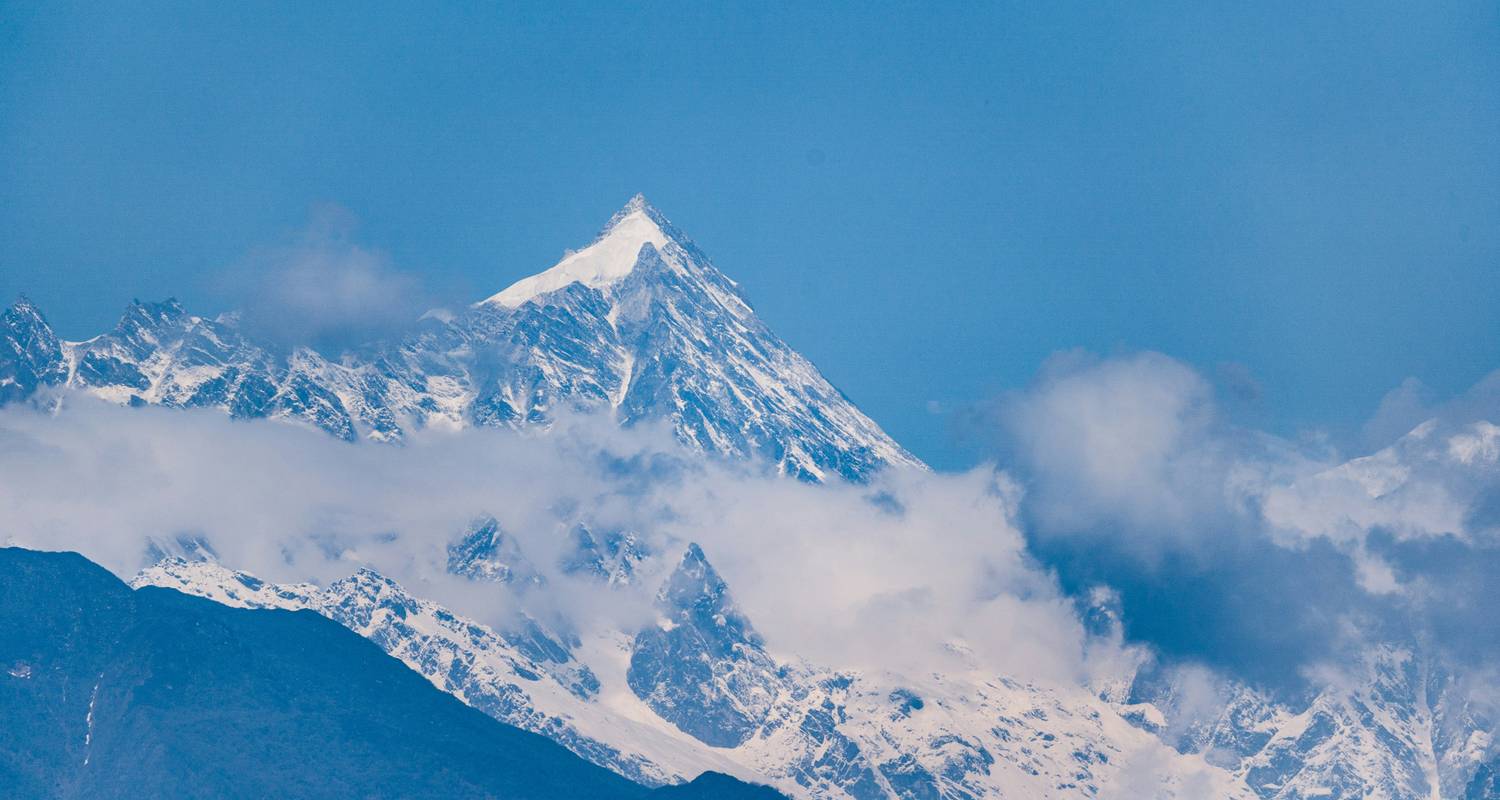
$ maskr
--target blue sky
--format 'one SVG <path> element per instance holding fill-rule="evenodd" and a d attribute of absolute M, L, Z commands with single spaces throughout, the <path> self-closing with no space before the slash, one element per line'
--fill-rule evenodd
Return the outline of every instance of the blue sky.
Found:
<path fill-rule="evenodd" d="M 1493 3 L 1228 6 L 1211 10 L 1200 4 L 695 5 L 371 7 L 367 4 L 113 7 L 0 3 L 0 298 L 29 293 L 65 336 L 85 337 L 110 325 L 128 299 L 176 296 L 204 314 L 225 309 L 224 272 L 255 267 L 248 255 L 297 235 L 319 204 L 338 204 L 360 222 L 355 237 L 450 303 L 479 298 L 553 263 L 565 247 L 581 245 L 629 195 L 641 190 L 744 286 L 764 318 L 902 442 L 938 466 L 964 466 L 983 452 L 954 440 L 950 413 L 1027 383 L 1056 350 L 1161 350 L 1219 378 L 1233 413 L 1280 434 L 1324 429 L 1348 444 L 1387 391 L 1414 375 L 1440 397 L 1457 393 L 1500 365 L 1500 10 Z"/>

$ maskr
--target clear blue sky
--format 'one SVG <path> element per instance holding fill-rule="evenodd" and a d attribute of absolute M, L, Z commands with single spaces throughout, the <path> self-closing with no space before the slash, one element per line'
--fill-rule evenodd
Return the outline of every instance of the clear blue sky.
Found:
<path fill-rule="evenodd" d="M 201 314 L 224 310 L 208 278 L 299 229 L 316 203 L 339 203 L 360 219 L 360 242 L 383 250 L 442 298 L 477 299 L 545 266 L 587 238 L 630 195 L 641 190 L 744 286 L 762 315 L 901 441 L 940 467 L 967 464 L 976 454 L 952 441 L 944 413 L 1027 382 L 1048 354 L 1063 348 L 1162 350 L 1218 375 L 1224 362 L 1243 365 L 1262 389 L 1240 412 L 1277 431 L 1356 429 L 1388 389 L 1415 375 L 1441 393 L 1457 392 L 1500 364 L 1500 7 L 1493 2 L 1426 4 L 1135 4 L 618 4 L 410 7 L 357 4 L 0 5 L 0 298 L 28 292 L 68 337 L 90 336 L 111 324 L 128 299 L 177 296 Z"/>

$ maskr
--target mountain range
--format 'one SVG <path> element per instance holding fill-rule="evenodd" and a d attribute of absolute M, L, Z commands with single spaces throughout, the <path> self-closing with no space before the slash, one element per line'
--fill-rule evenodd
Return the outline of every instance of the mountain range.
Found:
<path fill-rule="evenodd" d="M 827 798 L 1111 797 L 1149 762 L 1156 797 L 1354 798 L 1493 800 L 1498 797 L 1492 721 L 1459 690 L 1466 676 L 1414 642 L 1393 642 L 1364 652 L 1359 675 L 1294 701 L 1219 677 L 1205 703 L 1189 675 L 1147 667 L 1120 680 L 1087 687 L 1043 686 L 993 674 L 974 659 L 960 670 L 907 674 L 832 669 L 768 647 L 704 548 L 688 540 L 650 549 L 638 533 L 560 524 L 565 563 L 542 566 L 493 518 L 452 535 L 445 568 L 453 577 L 546 592 L 549 568 L 650 598 L 654 623 L 585 634 L 523 615 L 500 626 L 466 617 L 367 567 L 330 584 L 273 584 L 223 563 L 203 541 L 160 541 L 131 582 L 141 597 L 166 597 L 160 586 L 243 609 L 297 611 L 361 635 L 437 688 L 490 718 L 557 743 L 581 760 L 645 786 L 673 785 L 707 771 L 770 783 L 793 797 Z M 0 316 L 0 402 L 56 403 L 77 392 L 121 404 L 216 409 L 236 419 L 270 418 L 319 429 L 356 447 L 399 443 L 425 428 L 545 430 L 565 413 L 604 414 L 620 425 L 663 424 L 686 450 L 812 482 L 870 482 L 883 470 L 926 469 L 758 319 L 741 289 L 659 212 L 638 196 L 616 213 L 596 239 L 550 268 L 453 314 L 431 314 L 400 341 L 371 344 L 331 357 L 304 346 L 285 350 L 252 341 L 231 314 L 207 320 L 173 302 L 133 303 L 113 330 L 82 342 L 60 341 L 35 306 L 20 301 Z M 1377 496 L 1452 448 L 1459 437 L 1495 436 L 1479 428 L 1418 436 L 1342 469 Z M 1500 448 L 1470 447 L 1465 469 L 1494 469 Z M 1088 609 L 1102 636 L 1119 635 L 1116 612 Z"/>
<path fill-rule="evenodd" d="M 664 420 L 688 449 L 717 456 L 765 463 L 780 472 L 816 482 L 836 477 L 861 482 L 886 465 L 919 466 L 919 462 L 862 413 L 810 363 L 761 323 L 738 286 L 658 211 L 638 195 L 617 212 L 595 240 L 549 269 L 456 313 L 429 313 L 417 331 L 394 343 L 375 343 L 331 358 L 304 346 L 285 351 L 253 342 L 229 315 L 212 320 L 190 314 L 176 301 L 131 304 L 113 330 L 79 343 L 59 340 L 38 308 L 23 299 L 0 316 L 0 404 L 60 386 L 119 403 L 218 409 L 236 418 L 278 418 L 313 426 L 341 439 L 399 442 L 415 427 L 544 426 L 564 411 L 608 414 L 621 425 Z"/>

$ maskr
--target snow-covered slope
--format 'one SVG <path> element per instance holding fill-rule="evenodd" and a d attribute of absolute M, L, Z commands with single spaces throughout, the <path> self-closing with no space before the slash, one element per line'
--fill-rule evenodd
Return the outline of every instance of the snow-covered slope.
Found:
<path fill-rule="evenodd" d="M 736 285 L 659 212 L 637 196 L 614 216 L 595 241 L 556 264 L 449 318 L 428 317 L 405 341 L 372 345 L 333 360 L 304 347 L 283 355 L 246 338 L 231 316 L 212 320 L 190 315 L 176 302 L 132 303 L 114 330 L 81 343 L 59 342 L 35 307 L 22 300 L 0 317 L 0 403 L 25 397 L 44 387 L 66 385 L 118 403 L 217 408 L 238 418 L 274 417 L 310 424 L 343 439 L 401 440 L 413 428 L 546 425 L 562 409 L 609 414 L 622 425 L 664 419 L 686 447 L 716 456 L 764 461 L 779 471 L 812 481 L 839 476 L 859 482 L 886 465 L 921 466 L 760 320 Z"/>
<path fill-rule="evenodd" d="M 708 768 L 771 783 L 794 796 L 810 798 L 1093 798 L 1127 784 L 1158 798 L 1251 797 L 1231 775 L 1171 749 L 1125 720 L 1113 705 L 1084 690 L 1024 684 L 976 669 L 960 674 L 908 676 L 829 670 L 770 654 L 701 549 L 690 544 L 655 592 L 660 621 L 639 631 L 599 630 L 576 635 L 552 633 L 524 616 L 504 632 L 452 613 L 367 569 L 327 587 L 271 585 L 209 561 L 169 558 L 142 572 L 133 583 L 168 587 L 238 606 L 313 609 L 361 633 L 443 689 L 500 720 L 552 737 L 583 757 L 641 781 L 670 783 Z"/>
<path fill-rule="evenodd" d="M 1484 419 L 1434 419 L 1423 422 L 1389 446 L 1267 493 L 1265 508 L 1269 520 L 1282 534 L 1292 537 L 1324 537 L 1339 543 L 1358 542 L 1367 531 L 1380 527 L 1401 538 L 1454 536 L 1469 540 L 1481 525 L 1470 524 L 1469 510 L 1488 493 L 1500 488 L 1500 426 Z"/>

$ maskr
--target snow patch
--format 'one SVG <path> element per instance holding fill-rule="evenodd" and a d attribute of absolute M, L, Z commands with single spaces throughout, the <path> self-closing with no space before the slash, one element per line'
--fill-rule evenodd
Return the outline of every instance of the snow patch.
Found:
<path fill-rule="evenodd" d="M 494 304 L 509 308 L 517 307 L 534 298 L 576 282 L 595 288 L 600 288 L 618 281 L 632 271 L 644 246 L 650 244 L 660 251 L 667 244 L 669 237 L 651 216 L 643 198 L 637 195 L 593 243 L 581 250 L 570 253 L 550 269 L 519 281 L 497 294 L 483 301 L 479 305 Z"/>

